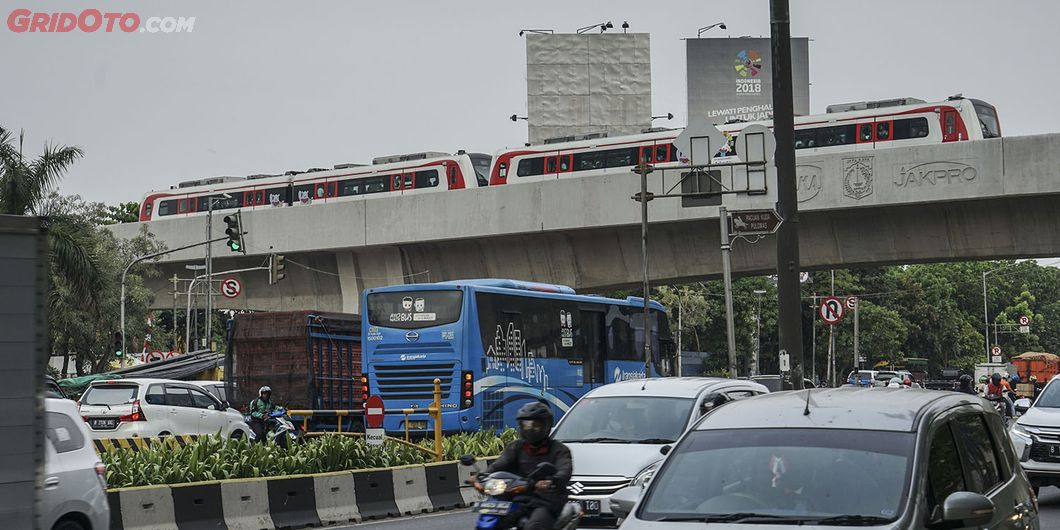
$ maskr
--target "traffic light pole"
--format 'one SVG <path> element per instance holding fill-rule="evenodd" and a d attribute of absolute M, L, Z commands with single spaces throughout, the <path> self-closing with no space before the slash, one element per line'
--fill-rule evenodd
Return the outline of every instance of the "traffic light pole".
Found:
<path fill-rule="evenodd" d="M 208 281 L 206 284 L 207 290 L 205 320 L 205 334 L 208 347 L 211 343 L 212 319 L 212 301 L 213 289 L 212 282 Z M 212 238 L 212 215 L 214 196 L 208 199 L 207 235 L 207 239 Z M 212 243 L 206 246 L 206 274 L 207 278 L 212 278 Z"/>
<path fill-rule="evenodd" d="M 126 346 L 125 320 L 126 278 L 128 272 L 132 266 L 143 261 L 176 252 L 228 239 L 227 237 L 222 237 L 164 251 L 134 258 L 124 269 L 121 276 L 120 309 L 121 342 L 122 350 L 122 355 L 125 356 Z"/>

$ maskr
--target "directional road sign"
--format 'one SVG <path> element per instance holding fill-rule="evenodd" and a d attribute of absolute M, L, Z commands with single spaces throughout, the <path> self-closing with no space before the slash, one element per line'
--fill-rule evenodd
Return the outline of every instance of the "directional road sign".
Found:
<path fill-rule="evenodd" d="M 819 315 L 826 325 L 835 325 L 842 319 L 844 312 L 844 304 L 838 297 L 825 297 L 822 301 L 818 309 Z"/>
<path fill-rule="evenodd" d="M 729 223 L 730 228 L 729 233 L 734 236 L 766 235 L 775 233 L 783 221 L 776 211 L 772 209 L 762 209 L 760 210 L 739 210 L 730 212 Z"/>
<path fill-rule="evenodd" d="M 231 299 L 235 298 L 241 294 L 241 284 L 237 278 L 228 278 L 223 280 L 221 286 L 221 294 L 227 298 Z"/>
<path fill-rule="evenodd" d="M 701 117 L 691 117 L 688 125 L 673 142 L 683 156 L 688 158 L 691 165 L 709 165 L 714 157 L 727 143 L 727 137 L 713 125 Z"/>

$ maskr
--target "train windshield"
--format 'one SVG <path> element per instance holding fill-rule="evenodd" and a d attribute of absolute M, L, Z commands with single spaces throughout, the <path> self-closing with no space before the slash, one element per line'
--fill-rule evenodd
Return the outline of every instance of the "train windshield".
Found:
<path fill-rule="evenodd" d="M 1000 127 L 995 107 L 983 101 L 973 99 L 972 102 L 979 120 L 982 130 L 984 138 L 996 138 L 1001 137 Z"/>
<path fill-rule="evenodd" d="M 489 174 L 492 158 L 490 155 L 475 153 L 471 153 L 469 156 L 475 170 L 478 186 L 483 187 L 487 186 L 489 181 Z"/>

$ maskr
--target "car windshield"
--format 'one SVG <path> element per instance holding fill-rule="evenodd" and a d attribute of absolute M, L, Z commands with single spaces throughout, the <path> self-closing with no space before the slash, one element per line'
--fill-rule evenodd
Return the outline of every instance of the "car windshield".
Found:
<path fill-rule="evenodd" d="M 1046 386 L 1034 404 L 1034 407 L 1051 408 L 1060 408 L 1060 384 L 1053 382 Z"/>
<path fill-rule="evenodd" d="M 132 403 L 136 398 L 138 386 L 109 386 L 94 386 L 89 388 L 81 398 L 80 403 L 87 405 L 106 405 L 108 406 Z"/>
<path fill-rule="evenodd" d="M 647 520 L 668 520 L 709 519 L 735 513 L 769 517 L 782 517 L 793 524 L 841 516 L 860 516 L 865 524 L 878 524 L 883 520 L 895 520 L 901 512 L 908 485 L 915 438 L 913 433 L 827 429 L 742 429 L 738 430 L 707 430 L 690 433 L 673 452 L 656 475 L 638 516 Z"/>
<path fill-rule="evenodd" d="M 660 397 L 622 397 L 584 398 L 568 412 L 552 437 L 563 442 L 602 443 L 670 443 L 678 438 L 685 430 L 695 401 L 688 398 Z"/>

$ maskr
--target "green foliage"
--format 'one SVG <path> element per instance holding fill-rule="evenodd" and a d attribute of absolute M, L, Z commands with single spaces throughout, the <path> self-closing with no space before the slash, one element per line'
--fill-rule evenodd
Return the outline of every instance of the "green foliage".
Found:
<path fill-rule="evenodd" d="M 274 444 L 255 444 L 244 439 L 236 440 L 215 436 L 204 436 L 184 447 L 176 447 L 166 444 L 154 444 L 137 452 L 125 450 L 102 453 L 101 458 L 107 468 L 107 485 L 112 488 L 260 477 L 267 477 L 389 467 L 433 462 L 431 454 L 404 444 L 388 440 L 381 446 L 370 446 L 361 438 L 342 436 L 327 436 L 308 439 L 305 444 L 293 444 L 286 450 Z M 497 435 L 491 431 L 451 435 L 443 438 L 444 460 L 455 460 L 466 453 L 479 457 L 499 455 L 505 444 L 519 437 L 515 430 L 509 429 Z M 433 449 L 433 439 L 419 442 L 420 447 Z"/>

